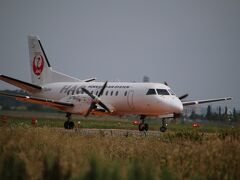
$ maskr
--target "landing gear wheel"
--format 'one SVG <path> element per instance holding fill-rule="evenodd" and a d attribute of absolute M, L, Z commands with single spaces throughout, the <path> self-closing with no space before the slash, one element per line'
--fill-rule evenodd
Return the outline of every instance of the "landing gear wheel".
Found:
<path fill-rule="evenodd" d="M 142 123 L 140 123 L 139 126 L 139 131 L 144 131 L 145 127 L 146 126 Z"/>
<path fill-rule="evenodd" d="M 69 129 L 73 129 L 74 127 L 74 123 L 75 122 L 71 121 L 69 123 Z"/>
<path fill-rule="evenodd" d="M 167 129 L 167 125 L 165 121 L 165 118 L 163 118 L 162 121 L 162 127 L 161 125 L 160 130 L 161 132 L 165 132 Z"/>
<path fill-rule="evenodd" d="M 143 130 L 148 131 L 149 127 L 147 123 L 140 123 L 139 126 L 139 131 L 145 131 Z"/>
<path fill-rule="evenodd" d="M 66 129 L 70 129 L 68 128 L 69 126 L 69 121 L 65 121 L 64 124 L 64 128 Z"/>
<path fill-rule="evenodd" d="M 148 132 L 149 127 L 150 126 L 146 123 L 144 124 L 145 128 L 144 126 L 146 132 L 147 130 Z"/>
<path fill-rule="evenodd" d="M 160 126 L 160 131 L 163 132 L 164 132 L 168 129 L 164 126 L 162 126 L 161 128 Z"/>
<path fill-rule="evenodd" d="M 64 126 L 65 129 L 73 129 L 74 127 L 74 122 L 72 121 L 65 121 Z"/>
<path fill-rule="evenodd" d="M 74 123 L 75 122 L 71 121 L 71 113 L 66 113 L 67 121 L 65 121 L 64 126 L 65 129 L 73 129 L 74 127 Z"/>

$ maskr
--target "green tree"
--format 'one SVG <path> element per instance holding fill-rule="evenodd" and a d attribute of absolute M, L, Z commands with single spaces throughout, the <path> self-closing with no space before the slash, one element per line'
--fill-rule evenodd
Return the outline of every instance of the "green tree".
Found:
<path fill-rule="evenodd" d="M 211 106 L 209 104 L 207 108 L 207 113 L 205 117 L 206 119 L 211 120 L 212 114 Z"/>
<path fill-rule="evenodd" d="M 228 121 L 228 109 L 226 105 L 225 108 L 223 118 L 224 121 Z"/>
<path fill-rule="evenodd" d="M 188 117 L 193 120 L 197 118 L 197 114 L 196 114 L 195 110 L 192 110 L 191 115 Z"/>
<path fill-rule="evenodd" d="M 219 105 L 218 112 L 218 118 L 221 122 L 222 118 L 221 105 L 220 107 Z"/>
<path fill-rule="evenodd" d="M 237 113 L 235 107 L 233 110 L 233 121 L 236 122 L 237 120 Z"/>
<path fill-rule="evenodd" d="M 226 105 L 225 108 L 224 114 L 227 115 L 228 111 L 228 109 Z"/>

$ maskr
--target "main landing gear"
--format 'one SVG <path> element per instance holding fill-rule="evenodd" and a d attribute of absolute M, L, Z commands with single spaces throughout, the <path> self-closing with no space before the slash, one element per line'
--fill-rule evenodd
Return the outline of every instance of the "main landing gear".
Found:
<path fill-rule="evenodd" d="M 160 130 L 161 132 L 165 132 L 167 129 L 167 125 L 165 121 L 165 118 L 163 118 L 162 121 L 162 127 L 161 125 Z"/>
<path fill-rule="evenodd" d="M 145 115 L 141 115 L 140 118 L 141 122 L 138 127 L 139 129 L 139 131 L 148 131 L 149 127 L 149 126 L 146 122 L 145 124 L 145 120 L 146 116 Z M 165 132 L 167 129 L 167 125 L 165 121 L 165 118 L 163 118 L 162 121 L 162 126 L 160 127 L 160 131 L 163 132 Z"/>
<path fill-rule="evenodd" d="M 74 127 L 74 123 L 75 122 L 71 121 L 71 113 L 66 113 L 67 121 L 65 121 L 64 126 L 65 129 L 73 129 Z"/>
<path fill-rule="evenodd" d="M 141 115 L 140 118 L 141 122 L 142 121 L 139 125 L 139 131 L 148 131 L 149 127 L 147 123 L 144 122 L 146 117 L 145 115 Z"/>

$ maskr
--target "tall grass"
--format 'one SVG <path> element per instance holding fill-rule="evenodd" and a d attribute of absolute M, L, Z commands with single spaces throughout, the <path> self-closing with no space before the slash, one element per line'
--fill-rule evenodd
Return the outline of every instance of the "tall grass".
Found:
<path fill-rule="evenodd" d="M 240 176 L 240 134 L 239 130 L 230 130 L 211 134 L 194 131 L 184 131 L 168 132 L 156 137 L 137 137 L 129 136 L 125 137 L 97 136 L 85 136 L 79 133 L 63 131 L 49 128 L 13 127 L 11 128 L 0 128 L 0 179 L 100 179 L 150 179 L 238 179 Z"/>

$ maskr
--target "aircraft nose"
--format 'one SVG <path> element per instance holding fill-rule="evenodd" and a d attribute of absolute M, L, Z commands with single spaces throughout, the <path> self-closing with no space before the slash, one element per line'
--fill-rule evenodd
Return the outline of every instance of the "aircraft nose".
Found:
<path fill-rule="evenodd" d="M 176 99 L 173 105 L 174 113 L 181 113 L 183 111 L 183 107 L 182 102 L 178 99 Z"/>
<path fill-rule="evenodd" d="M 164 108 L 164 111 L 170 114 L 172 113 L 179 114 L 183 111 L 183 105 L 181 101 L 176 97 L 170 97 L 167 99 L 168 98 L 163 99 L 165 98 L 160 98 L 159 101 L 161 105 L 162 106 L 159 106 L 162 111 Z"/>

